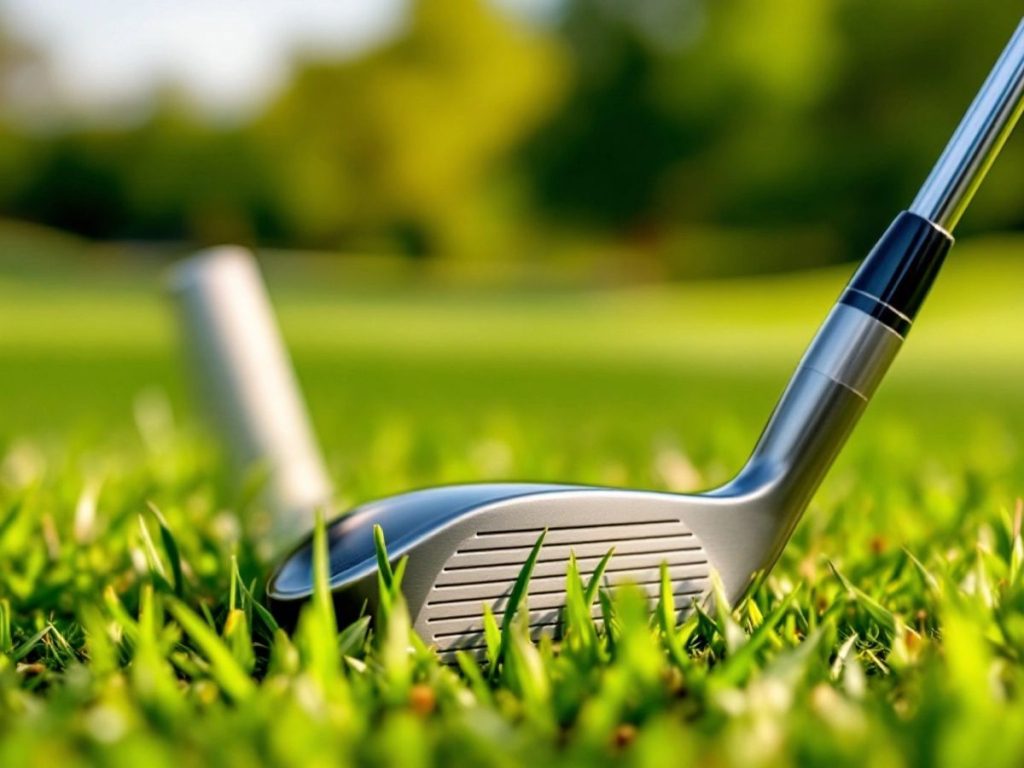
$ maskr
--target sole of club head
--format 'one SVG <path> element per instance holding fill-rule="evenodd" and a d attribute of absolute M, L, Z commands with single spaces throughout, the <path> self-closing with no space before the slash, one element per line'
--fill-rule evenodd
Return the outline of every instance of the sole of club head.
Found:
<path fill-rule="evenodd" d="M 602 581 L 608 586 L 632 582 L 655 600 L 660 592 L 660 564 L 667 563 L 677 608 L 682 615 L 710 594 L 712 571 L 719 576 L 729 601 L 740 599 L 759 570 L 769 565 L 780 547 L 779 514 L 768 490 L 737 495 L 686 495 L 590 487 L 524 484 L 483 484 L 451 486 L 408 493 L 362 506 L 328 526 L 331 584 L 340 621 L 352 620 L 364 609 L 374 610 L 377 598 L 377 572 L 372 530 L 377 523 L 384 530 L 390 559 L 410 556 L 402 586 L 417 633 L 449 661 L 457 650 L 483 653 L 483 606 L 489 604 L 500 625 L 512 587 L 538 538 L 547 531 L 529 584 L 528 621 L 532 635 L 557 634 L 565 593 L 565 581 L 570 552 L 575 554 L 582 578 L 586 581 L 609 550 L 615 549 Z M 307 539 L 283 563 L 268 582 L 268 595 L 276 612 L 290 619 L 312 591 L 311 546 Z"/>

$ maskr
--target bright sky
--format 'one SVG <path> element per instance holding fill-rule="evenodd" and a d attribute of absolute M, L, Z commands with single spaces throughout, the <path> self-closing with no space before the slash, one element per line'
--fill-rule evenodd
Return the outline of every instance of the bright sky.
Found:
<path fill-rule="evenodd" d="M 297 48 L 355 52 L 387 37 L 402 25 L 407 0 L 0 0 L 4 23 L 17 37 L 29 40 L 47 52 L 61 96 L 76 104 L 120 104 L 146 92 L 153 84 L 167 80 L 184 83 L 208 105 L 230 109 L 254 103 L 278 86 L 287 72 L 288 55 Z M 557 0 L 499 0 L 503 4 L 528 13 L 548 11 Z"/>
<path fill-rule="evenodd" d="M 403 0 L 156 0 L 1 0 L 6 22 L 17 36 L 28 39 L 46 51 L 62 94 L 76 102 L 116 102 L 136 96 L 163 79 L 184 82 L 206 103 L 231 107 L 244 105 L 274 89 L 285 73 L 289 52 L 300 46 L 354 51 L 386 36 L 402 22 Z"/>

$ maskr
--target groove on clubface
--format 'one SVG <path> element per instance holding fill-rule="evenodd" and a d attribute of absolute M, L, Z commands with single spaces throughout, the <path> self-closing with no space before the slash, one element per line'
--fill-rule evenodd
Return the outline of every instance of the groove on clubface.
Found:
<path fill-rule="evenodd" d="M 679 519 L 660 519 L 581 526 L 549 527 L 529 585 L 528 600 L 530 635 L 536 639 L 542 634 L 556 635 L 559 628 L 561 610 L 565 601 L 565 579 L 570 553 L 575 553 L 581 578 L 586 582 L 597 568 L 603 555 L 614 546 L 615 554 L 604 573 L 603 580 L 608 587 L 630 582 L 646 592 L 653 602 L 659 596 L 661 562 L 667 563 L 681 614 L 687 612 L 691 601 L 710 589 L 710 568 L 707 555 L 695 534 Z M 486 646 L 483 640 L 483 605 L 489 605 L 497 619 L 505 615 L 508 597 L 530 549 L 542 533 L 542 528 L 511 528 L 476 532 L 461 543 L 436 576 L 417 622 L 424 639 L 435 646 L 445 660 L 458 649 L 480 654 Z M 596 622 L 602 620 L 596 604 L 591 610 Z"/>

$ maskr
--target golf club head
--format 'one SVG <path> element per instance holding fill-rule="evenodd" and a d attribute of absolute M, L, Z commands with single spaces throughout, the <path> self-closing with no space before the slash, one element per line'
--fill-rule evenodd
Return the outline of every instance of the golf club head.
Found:
<path fill-rule="evenodd" d="M 402 585 L 416 631 L 445 658 L 459 650 L 478 652 L 484 648 L 482 606 L 488 604 L 500 621 L 515 580 L 540 535 L 547 532 L 529 584 L 529 627 L 534 634 L 556 632 L 565 595 L 566 565 L 572 551 L 585 581 L 610 549 L 615 551 L 604 575 L 607 586 L 631 581 L 655 599 L 659 591 L 661 563 L 667 564 L 677 605 L 683 610 L 709 592 L 711 568 L 717 570 L 730 596 L 741 595 L 757 565 L 763 561 L 773 536 L 769 526 L 758 528 L 758 515 L 750 513 L 755 498 L 692 496 L 579 486 L 530 484 L 482 484 L 445 487 L 407 493 L 360 507 L 328 528 L 331 585 L 340 621 L 354 620 L 365 603 L 374 608 L 377 598 L 377 565 L 372 527 L 379 524 L 386 533 L 390 557 L 410 556 Z M 278 611 L 299 605 L 311 595 L 312 546 L 308 541 L 298 548 L 272 577 L 267 590 Z"/>
<path fill-rule="evenodd" d="M 532 633 L 556 634 L 565 594 L 566 567 L 573 553 L 583 578 L 588 580 L 608 550 L 615 550 L 604 575 L 605 587 L 631 582 L 655 599 L 660 589 L 660 565 L 665 562 L 681 615 L 710 593 L 712 571 L 718 575 L 730 604 L 739 599 L 757 574 L 769 569 L 781 551 L 807 501 L 867 400 L 835 377 L 845 373 L 829 368 L 826 353 L 836 345 L 825 345 L 825 352 L 811 351 L 806 359 L 832 375 L 804 366 L 793 377 L 746 468 L 728 485 L 707 493 L 690 495 L 586 486 L 519 483 L 459 485 L 411 492 L 361 506 L 328 527 L 330 585 L 340 623 L 353 621 L 365 606 L 373 611 L 377 604 L 377 563 L 373 527 L 380 524 L 387 540 L 389 558 L 410 557 L 402 586 L 416 631 L 445 658 L 458 650 L 482 651 L 484 604 L 501 618 L 518 575 L 540 535 L 547 531 L 529 586 L 528 620 Z M 286 558 L 267 584 L 267 595 L 275 612 L 287 623 L 313 592 L 311 536 Z M 855 310 L 837 310 L 825 327 L 825 338 L 846 332 Z M 858 344 L 874 343 L 873 337 L 861 335 Z"/>

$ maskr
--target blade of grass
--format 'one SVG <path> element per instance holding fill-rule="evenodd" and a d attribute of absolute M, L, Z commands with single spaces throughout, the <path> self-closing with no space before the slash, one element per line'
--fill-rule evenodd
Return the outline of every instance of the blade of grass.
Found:
<path fill-rule="evenodd" d="M 486 646 L 486 654 L 489 668 L 492 675 L 496 673 L 496 669 L 500 656 L 502 644 L 502 639 L 501 630 L 494 615 L 491 605 L 488 603 L 483 605 L 483 621 L 484 635 Z"/>
<path fill-rule="evenodd" d="M 167 580 L 166 572 L 146 522 L 142 514 L 138 514 L 138 520 L 140 533 L 148 565 L 152 574 L 158 577 L 158 581 L 171 592 L 171 587 Z"/>
<path fill-rule="evenodd" d="M 45 639 L 50 632 L 52 625 L 48 624 L 26 640 L 14 647 L 11 652 L 10 657 L 16 662 L 22 661 L 30 653 Z"/>
<path fill-rule="evenodd" d="M 467 651 L 456 651 L 456 658 L 458 666 L 478 701 L 483 704 L 489 703 L 492 699 L 491 688 L 483 674 L 474 656 Z"/>
<path fill-rule="evenodd" d="M 330 585 L 330 570 L 325 521 L 323 511 L 318 509 L 316 513 L 313 537 L 313 604 L 322 628 L 336 627 L 336 618 Z"/>
<path fill-rule="evenodd" d="M 729 656 L 734 653 L 747 642 L 747 636 L 735 619 L 719 574 L 714 569 L 711 573 L 712 590 L 714 597 L 714 605 L 716 613 L 716 624 L 719 632 L 725 643 L 726 652 Z"/>
<path fill-rule="evenodd" d="M 897 632 L 897 625 L 902 623 L 892 612 L 857 587 L 830 561 L 829 566 L 849 597 L 862 607 L 873 620 L 892 636 Z M 906 627 L 909 632 L 917 634 L 913 629 Z"/>
<path fill-rule="evenodd" d="M 529 581 L 531 577 L 544 541 L 547 531 L 546 527 L 540 535 L 531 550 L 519 573 L 508 598 L 502 624 L 501 637 L 501 649 L 499 653 L 499 660 L 503 658 L 507 650 L 515 617 L 526 594 Z"/>
<path fill-rule="evenodd" d="M 251 697 L 255 691 L 255 684 L 223 641 L 207 626 L 206 622 L 179 600 L 171 599 L 168 608 L 177 622 L 193 640 L 209 664 L 209 671 L 223 692 L 235 701 L 243 701 Z"/>
<path fill-rule="evenodd" d="M 616 549 L 612 546 L 606 553 L 599 562 L 592 574 L 585 589 L 584 597 L 585 601 L 588 606 L 592 605 L 596 596 L 606 569 Z"/>
<path fill-rule="evenodd" d="M 182 598 L 184 589 L 184 582 L 180 551 L 174 536 L 164 516 L 158 507 L 151 501 L 146 501 L 147 505 L 155 517 L 159 525 L 161 541 L 170 563 L 173 580 L 174 592 L 177 597 Z"/>
<path fill-rule="evenodd" d="M 360 652 L 363 648 L 367 639 L 370 623 L 370 616 L 362 616 L 353 623 L 348 626 L 339 634 L 338 641 L 339 653 L 343 656 L 353 656 Z"/>
<path fill-rule="evenodd" d="M 608 590 L 602 589 L 598 589 L 598 600 L 605 632 L 604 636 L 606 641 L 608 653 L 614 656 L 616 649 L 616 627 L 614 603 Z"/>
<path fill-rule="evenodd" d="M 312 600 L 303 611 L 296 636 L 305 655 L 304 659 L 308 668 L 325 694 L 339 692 L 341 685 L 341 664 L 337 641 L 337 622 L 330 585 L 327 537 L 323 511 L 317 509 L 313 533 L 313 571 L 312 575 L 313 589 Z"/>
<path fill-rule="evenodd" d="M 116 625 L 123 635 L 131 643 L 136 643 L 138 638 L 138 626 L 136 622 L 124 607 L 112 586 L 108 586 L 104 591 L 103 597 L 104 603 L 113 618 Z"/>
<path fill-rule="evenodd" d="M 677 617 L 673 592 L 673 587 L 667 563 L 663 561 L 660 567 L 660 592 L 657 607 L 658 618 L 663 639 L 673 661 L 678 668 L 684 669 L 690 666 L 684 647 L 676 631 Z"/>
<path fill-rule="evenodd" d="M 237 608 L 229 611 L 222 635 L 236 661 L 247 674 L 251 673 L 255 666 L 256 659 L 252 641 L 252 637 L 246 614 L 243 610 Z"/>
<path fill-rule="evenodd" d="M 383 530 L 380 525 L 374 525 L 373 530 L 373 535 L 378 566 L 379 572 L 385 587 L 390 590 L 394 577 L 391 565 L 387 555 L 387 548 Z"/>
<path fill-rule="evenodd" d="M 729 685 L 737 684 L 751 675 L 757 666 L 757 655 L 761 648 L 772 639 L 775 628 L 788 613 L 800 591 L 799 584 L 777 604 L 742 645 L 731 651 L 725 660 L 716 671 L 715 679 Z"/>
<path fill-rule="evenodd" d="M 576 664 L 592 664 L 598 649 L 596 628 L 591 615 L 590 607 L 585 598 L 585 589 L 574 552 L 571 552 L 566 574 L 566 592 L 563 619 L 564 634 L 563 639 L 563 652 L 571 653 L 578 659 Z"/>
<path fill-rule="evenodd" d="M 13 651 L 13 638 L 11 628 L 11 609 L 9 600 L 5 598 L 0 599 L 0 654 L 10 656 Z"/>

